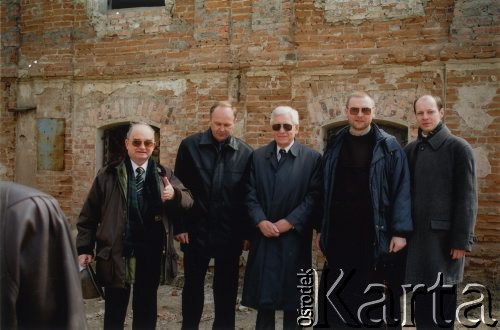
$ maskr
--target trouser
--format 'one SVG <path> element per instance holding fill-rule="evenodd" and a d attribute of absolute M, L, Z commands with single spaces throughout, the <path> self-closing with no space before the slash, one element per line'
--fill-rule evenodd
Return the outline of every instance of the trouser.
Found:
<path fill-rule="evenodd" d="M 315 328 L 341 329 L 366 328 L 396 328 L 401 329 L 401 313 L 400 298 L 403 292 L 399 282 L 395 283 L 390 275 L 382 268 L 364 275 L 371 279 L 368 283 L 356 280 L 356 272 L 345 271 L 341 281 L 337 283 L 332 292 L 328 293 L 339 277 L 340 269 L 330 270 L 325 263 L 321 277 L 318 295 L 318 322 Z M 367 293 L 363 293 L 369 284 L 376 284 Z M 383 320 L 378 322 L 373 320 Z"/>
<path fill-rule="evenodd" d="M 275 330 L 275 310 L 259 309 L 258 312 L 256 322 L 256 329 L 263 330 Z M 300 329 L 297 322 L 298 315 L 296 311 L 283 311 L 283 329 L 286 330 L 296 329 Z"/>
<path fill-rule="evenodd" d="M 163 234 L 161 224 L 147 227 L 147 233 L 151 240 L 145 244 L 135 248 L 136 265 L 135 276 L 135 282 L 132 286 L 128 285 L 124 287 L 105 287 L 105 304 L 104 329 L 123 329 L 130 293 L 132 288 L 132 304 L 133 316 L 132 329 L 155 329 L 157 318 L 157 292 L 159 284 L 161 268 L 161 262 L 163 238 L 160 236 Z"/>
<path fill-rule="evenodd" d="M 213 290 L 215 310 L 215 318 L 213 324 L 214 329 L 235 329 L 235 309 L 238 287 L 239 265 L 240 255 L 233 255 L 229 256 L 215 256 L 213 286 Z M 204 301 L 204 286 L 205 278 L 209 263 L 211 258 L 196 250 L 188 247 L 184 253 L 184 272 L 185 280 L 182 295 L 182 314 L 183 318 L 182 325 L 182 329 L 197 329 L 199 325 L 203 309 Z"/>
<path fill-rule="evenodd" d="M 452 328 L 454 327 L 455 315 L 457 303 L 457 289 L 455 284 L 453 287 L 449 288 L 438 287 L 434 290 L 430 292 L 420 293 L 418 291 L 414 293 L 415 297 L 415 314 L 414 316 L 417 329 L 433 329 Z M 433 292 L 436 293 L 433 299 Z"/>
<path fill-rule="evenodd" d="M 144 271 L 140 271 L 140 266 L 138 261 L 136 273 L 136 281 L 133 285 L 133 295 L 132 300 L 133 320 L 132 329 L 155 329 L 157 318 L 157 291 L 159 283 L 159 274 L 155 277 L 147 275 Z M 104 329 L 123 329 L 131 288 L 128 284 L 125 288 L 105 287 L 105 306 Z"/>

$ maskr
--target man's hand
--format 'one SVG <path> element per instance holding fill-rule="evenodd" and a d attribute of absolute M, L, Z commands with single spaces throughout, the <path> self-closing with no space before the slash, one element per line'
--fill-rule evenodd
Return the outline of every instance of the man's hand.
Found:
<path fill-rule="evenodd" d="M 293 224 L 292 226 L 286 219 L 281 219 L 274 223 L 274 224 L 279 231 L 280 234 L 286 233 L 287 232 L 293 228 Z"/>
<path fill-rule="evenodd" d="M 461 257 L 465 257 L 466 253 L 466 251 L 465 250 L 457 249 L 452 248 L 450 252 L 451 257 L 453 260 L 463 258 Z"/>
<path fill-rule="evenodd" d="M 319 232 L 317 232 L 315 240 L 315 245 L 318 250 L 321 251 L 320 242 L 321 233 Z"/>
<path fill-rule="evenodd" d="M 389 248 L 389 252 L 395 253 L 399 251 L 405 247 L 406 245 L 406 239 L 401 237 L 392 237 Z"/>
<path fill-rule="evenodd" d="M 164 188 L 161 194 L 161 198 L 163 202 L 165 201 L 174 199 L 175 194 L 175 190 L 174 190 L 167 177 L 163 177 Z"/>
<path fill-rule="evenodd" d="M 278 237 L 280 233 L 280 232 L 276 226 L 271 222 L 267 220 L 263 220 L 258 223 L 258 226 L 263 235 L 270 238 L 273 237 Z"/>
<path fill-rule="evenodd" d="M 86 254 L 81 254 L 83 255 L 79 255 L 78 258 L 79 265 L 84 268 L 86 268 L 88 264 L 92 262 L 92 255 Z"/>
<path fill-rule="evenodd" d="M 183 244 L 189 244 L 189 239 L 188 234 L 186 231 L 185 233 L 181 233 L 175 236 L 174 237 L 175 240 Z"/>

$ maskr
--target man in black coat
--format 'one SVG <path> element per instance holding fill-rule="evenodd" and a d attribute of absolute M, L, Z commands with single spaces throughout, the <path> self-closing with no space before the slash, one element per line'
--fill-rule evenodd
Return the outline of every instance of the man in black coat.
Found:
<path fill-rule="evenodd" d="M 445 113 L 440 98 L 432 95 L 424 95 L 414 101 L 414 111 L 419 128 L 417 139 L 408 144 L 405 149 L 408 156 L 411 175 L 412 213 L 415 224 L 415 233 L 409 238 L 406 277 L 406 282 L 413 285 L 422 284 L 436 289 L 426 294 L 418 293 L 415 300 L 415 320 L 418 328 L 426 329 L 453 328 L 457 303 L 456 286 L 463 278 L 465 253 L 472 248 L 477 210 L 477 199 L 475 165 L 471 146 L 464 140 L 453 135 L 442 121 Z M 437 310 L 433 313 L 433 299 L 437 299 Z"/>
<path fill-rule="evenodd" d="M 316 213 L 320 208 L 318 204 L 321 198 L 321 154 L 299 143 L 295 138 L 299 130 L 299 117 L 297 111 L 287 106 L 279 106 L 272 111 L 270 122 L 273 132 L 274 140 L 267 145 L 256 150 L 251 163 L 250 176 L 246 201 L 254 231 L 251 242 L 244 284 L 242 301 L 243 305 L 258 309 L 256 329 L 275 329 L 275 310 L 284 310 L 283 329 L 293 329 L 297 327 L 301 297 L 298 289 L 301 283 L 299 274 L 311 268 L 311 248 L 313 221 L 320 215 Z"/>
<path fill-rule="evenodd" d="M 231 135 L 235 122 L 235 110 L 229 102 L 217 102 L 210 110 L 210 127 L 207 131 L 195 134 L 184 139 L 179 146 L 175 167 L 175 173 L 191 191 L 194 197 L 194 207 L 187 213 L 183 222 L 175 225 L 174 231 L 184 253 L 184 261 L 185 281 L 182 296 L 183 329 L 197 329 L 201 318 L 204 300 L 204 280 L 211 257 L 215 262 L 214 286 L 215 318 L 213 325 L 215 329 L 235 328 L 235 308 L 238 286 L 239 262 L 247 232 L 247 217 L 244 206 L 244 180 L 252 149 L 243 141 Z"/>
<path fill-rule="evenodd" d="M 323 270 L 319 293 L 320 321 L 317 327 L 332 327 L 336 329 L 364 326 L 381 326 L 383 321 L 394 324 L 400 321 L 399 312 L 399 297 L 400 285 L 404 275 L 402 250 L 406 245 L 406 237 L 412 230 L 409 172 L 405 153 L 395 138 L 381 130 L 373 121 L 375 113 L 375 102 L 366 92 L 355 92 L 348 97 L 345 110 L 349 125 L 330 138 L 324 154 L 324 208 L 321 232 L 317 237 L 327 261 Z M 387 293 L 387 298 L 394 298 L 386 303 L 387 310 L 386 315 L 381 316 L 382 307 L 378 303 L 376 308 L 361 308 L 381 297 L 382 287 L 385 292 L 387 288 L 386 283 L 393 291 Z M 374 296 L 364 292 L 369 284 L 381 284 Z M 338 278 L 342 278 L 342 282 L 335 283 Z M 332 287 L 335 291 L 329 292 Z"/>

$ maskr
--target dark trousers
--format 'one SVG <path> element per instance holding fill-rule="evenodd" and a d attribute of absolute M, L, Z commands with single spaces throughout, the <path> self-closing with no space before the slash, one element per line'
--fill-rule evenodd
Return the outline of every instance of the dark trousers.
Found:
<path fill-rule="evenodd" d="M 321 277 L 318 295 L 318 322 L 315 328 L 339 329 L 367 328 L 388 328 L 401 329 L 401 313 L 400 298 L 403 292 L 400 285 L 399 280 L 395 281 L 391 274 L 388 274 L 386 269 L 378 269 L 373 271 L 368 274 L 362 274 L 368 279 L 360 280 L 356 278 L 356 272 L 345 272 L 341 282 L 337 283 L 334 290 L 330 294 L 331 303 L 328 298 L 328 292 L 339 277 L 340 269 L 330 270 L 325 263 Z M 365 294 L 364 291 L 368 284 L 377 284 L 376 289 L 370 291 Z M 380 300 L 383 294 L 387 297 L 383 302 L 375 304 L 373 302 Z M 383 321 L 378 325 L 371 320 L 385 320 L 387 323 Z M 361 308 L 362 304 L 370 303 L 370 307 Z M 385 315 L 383 315 L 383 311 L 382 304 L 386 306 Z M 362 311 L 358 317 L 358 310 Z"/>
<path fill-rule="evenodd" d="M 214 259 L 215 263 L 214 268 L 213 290 L 215 310 L 215 318 L 213 324 L 214 329 L 235 329 L 235 309 L 238 286 L 239 266 L 240 255 L 233 255 L 231 256 L 216 256 Z M 196 250 L 188 247 L 184 253 L 184 272 L 185 280 L 182 295 L 182 317 L 183 315 L 182 329 L 198 329 L 203 309 L 204 301 L 204 286 L 205 278 L 209 263 L 211 258 Z"/>
<path fill-rule="evenodd" d="M 161 240 L 154 243 L 149 244 L 145 247 L 136 249 L 136 263 L 135 282 L 132 286 L 133 293 L 132 302 L 133 318 L 132 329 L 155 329 L 157 318 L 157 291 L 159 284 L 161 265 Z M 105 304 L 104 329 L 123 329 L 131 288 L 129 285 L 123 288 L 105 287 Z"/>
<path fill-rule="evenodd" d="M 256 322 L 256 329 L 269 330 L 275 330 L 275 310 L 258 309 L 258 312 Z M 283 329 L 286 330 L 296 329 L 300 329 L 297 322 L 298 315 L 296 311 L 283 311 Z"/>
<path fill-rule="evenodd" d="M 434 307 L 433 296 L 432 292 L 420 293 L 418 291 L 414 293 L 415 297 L 415 322 L 418 329 L 433 329 L 452 328 L 454 327 L 455 315 L 457 304 L 457 290 L 456 285 L 451 288 L 446 288 L 438 287 L 435 289 L 436 295 L 435 310 Z M 434 310 L 435 312 L 436 320 L 434 320 Z"/>

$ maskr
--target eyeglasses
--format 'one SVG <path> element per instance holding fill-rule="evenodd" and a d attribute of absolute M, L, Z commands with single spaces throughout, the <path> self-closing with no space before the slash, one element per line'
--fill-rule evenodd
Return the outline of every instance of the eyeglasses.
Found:
<path fill-rule="evenodd" d="M 131 142 L 134 147 L 140 147 L 143 143 L 146 148 L 149 148 L 155 145 L 154 141 L 150 140 L 144 140 L 144 141 L 137 139 L 135 139 Z"/>
<path fill-rule="evenodd" d="M 349 113 L 352 115 L 358 115 L 359 113 L 359 111 L 361 111 L 363 115 L 370 115 L 372 111 L 372 109 L 368 107 L 364 107 L 360 108 L 356 107 L 353 107 L 349 108 Z"/>
<path fill-rule="evenodd" d="M 282 129 L 282 126 L 285 131 L 291 131 L 294 125 L 285 123 L 286 124 L 274 124 L 272 125 L 272 129 L 275 131 L 280 131 L 281 127 Z"/>

